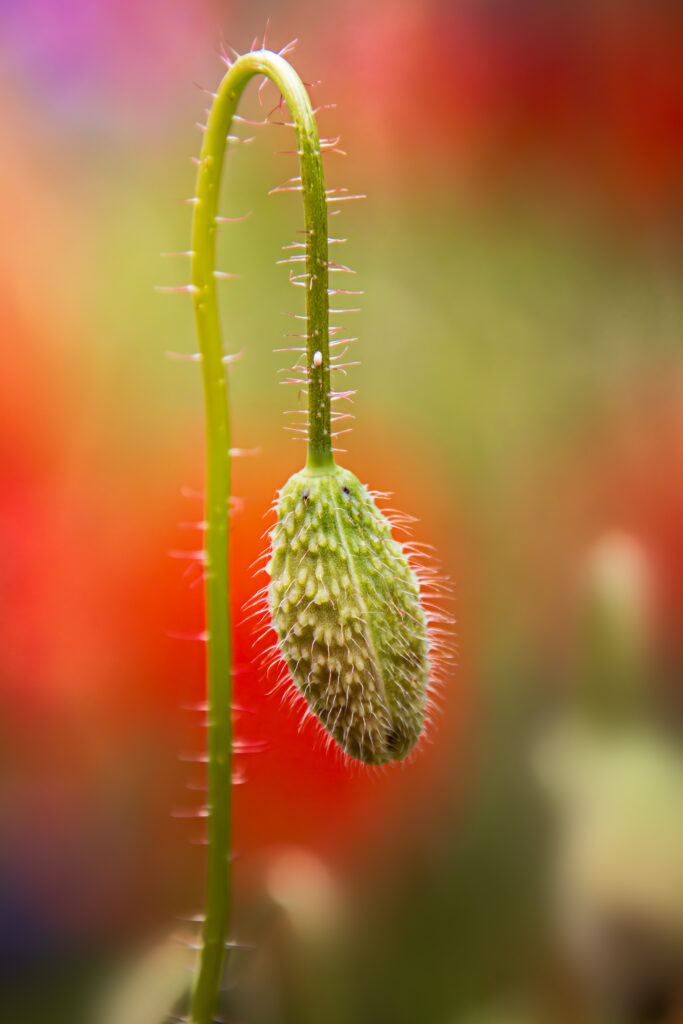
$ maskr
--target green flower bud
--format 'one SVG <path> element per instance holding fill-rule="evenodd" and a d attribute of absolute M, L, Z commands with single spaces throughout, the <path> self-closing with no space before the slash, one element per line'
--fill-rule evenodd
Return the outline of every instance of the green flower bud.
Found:
<path fill-rule="evenodd" d="M 400 543 L 393 539 L 388 520 L 379 510 L 370 494 L 352 473 L 337 466 L 326 475 L 315 475 L 306 470 L 294 474 L 281 490 L 277 509 L 278 521 L 272 534 L 272 557 L 266 571 L 270 574 L 269 607 L 281 650 L 295 684 L 320 723 L 348 755 L 373 766 L 404 758 L 415 745 L 424 728 L 430 670 L 428 622 L 421 603 L 419 582 Z"/>

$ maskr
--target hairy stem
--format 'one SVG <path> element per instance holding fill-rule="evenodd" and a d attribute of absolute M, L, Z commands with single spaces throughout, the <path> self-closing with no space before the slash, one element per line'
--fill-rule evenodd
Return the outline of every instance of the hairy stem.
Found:
<path fill-rule="evenodd" d="M 209 116 L 200 157 L 192 232 L 192 289 L 202 365 L 206 419 L 206 538 L 205 543 L 208 718 L 208 848 L 205 909 L 199 967 L 191 1004 L 191 1024 L 210 1024 L 214 1016 L 223 965 L 231 908 L 230 865 L 232 744 L 232 645 L 229 590 L 230 424 L 226 374 L 216 298 L 215 245 L 218 201 L 224 153 L 235 110 L 245 86 L 253 76 L 264 75 L 276 83 L 289 109 L 296 132 L 305 216 L 306 343 L 308 392 L 308 470 L 319 475 L 334 470 L 330 428 L 330 394 L 327 206 L 319 141 L 313 112 L 305 87 L 290 65 L 277 54 L 262 49 L 238 57 L 220 84 Z"/>

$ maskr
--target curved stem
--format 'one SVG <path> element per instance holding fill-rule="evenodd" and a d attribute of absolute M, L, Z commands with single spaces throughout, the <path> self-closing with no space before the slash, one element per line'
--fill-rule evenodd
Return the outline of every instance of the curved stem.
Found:
<path fill-rule="evenodd" d="M 225 146 L 238 101 L 249 79 L 264 74 L 278 86 L 288 106 L 296 130 L 305 216 L 306 343 L 308 391 L 308 442 L 307 469 L 320 475 L 334 470 L 330 426 L 330 380 L 328 310 L 328 249 L 326 196 L 318 136 L 313 111 L 304 85 L 289 64 L 281 56 L 264 49 L 239 56 L 222 80 L 209 116 L 200 157 L 192 232 L 192 288 L 203 375 L 206 421 L 206 538 L 205 542 L 208 718 L 208 849 L 204 922 L 198 974 L 192 996 L 191 1024 L 210 1024 L 214 1014 L 223 965 L 231 905 L 230 872 L 232 746 L 232 647 L 229 590 L 230 426 L 226 374 L 216 298 L 215 251 L 217 207 Z"/>

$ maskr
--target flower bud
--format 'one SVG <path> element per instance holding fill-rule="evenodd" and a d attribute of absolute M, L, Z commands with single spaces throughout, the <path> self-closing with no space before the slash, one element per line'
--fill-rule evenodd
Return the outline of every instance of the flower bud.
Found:
<path fill-rule="evenodd" d="M 293 475 L 280 492 L 277 523 L 272 535 L 272 557 L 267 570 L 270 576 L 269 606 L 280 647 L 295 684 L 324 728 L 348 755 L 373 766 L 404 758 L 416 743 L 424 727 L 430 669 L 427 616 L 421 604 L 419 582 L 400 544 L 393 539 L 389 523 L 365 488 L 351 472 L 337 467 L 327 475 L 313 475 L 307 469 Z"/>

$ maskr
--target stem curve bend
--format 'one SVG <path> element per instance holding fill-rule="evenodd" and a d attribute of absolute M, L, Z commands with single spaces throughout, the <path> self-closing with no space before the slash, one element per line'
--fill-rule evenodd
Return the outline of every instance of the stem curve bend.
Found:
<path fill-rule="evenodd" d="M 319 140 L 313 109 L 302 81 L 286 60 L 276 53 L 263 49 L 240 55 L 229 68 L 218 89 L 208 118 L 200 156 L 192 228 L 192 290 L 203 377 L 206 424 L 206 490 L 205 579 L 208 711 L 209 718 L 207 779 L 208 849 L 204 921 L 198 971 L 191 999 L 190 1024 L 209 1024 L 213 1020 L 223 966 L 231 909 L 230 862 L 232 758 L 232 635 L 229 582 L 229 507 L 231 480 L 230 451 L 230 419 L 226 372 L 217 305 L 215 256 L 217 215 L 221 175 L 227 139 L 241 94 L 251 78 L 263 74 L 277 85 L 290 111 L 296 133 L 305 219 L 306 350 L 308 398 L 308 471 L 323 475 L 336 469 L 331 446 L 327 203 Z"/>

